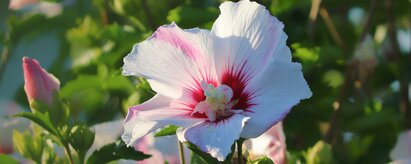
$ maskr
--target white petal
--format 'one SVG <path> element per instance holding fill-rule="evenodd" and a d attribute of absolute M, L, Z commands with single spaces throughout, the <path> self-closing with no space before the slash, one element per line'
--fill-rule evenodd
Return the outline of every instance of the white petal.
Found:
<path fill-rule="evenodd" d="M 241 136 L 245 138 L 253 138 L 258 136 L 268 130 L 271 126 L 280 121 L 281 121 L 294 105 L 298 104 L 300 100 L 309 98 L 312 94 L 304 78 L 301 70 L 301 66 L 299 63 L 295 63 L 280 61 L 274 61 L 264 72 L 250 82 L 246 89 L 246 92 L 255 92 L 251 101 L 254 105 L 248 110 L 251 112 L 245 112 L 245 115 L 251 117 L 242 133 Z"/>
<path fill-rule="evenodd" d="M 411 158 L 411 130 L 407 130 L 399 134 L 396 145 L 394 147 L 391 151 L 389 155 L 392 160 L 396 160 L 409 159 Z"/>
<path fill-rule="evenodd" d="M 122 136 L 122 140 L 129 146 L 133 144 L 136 140 L 149 133 L 159 128 L 172 124 L 174 125 L 186 127 L 205 119 L 198 119 L 189 117 L 191 113 L 191 111 L 175 107 L 174 101 L 176 101 L 160 95 L 156 95 L 151 99 L 144 103 L 130 108 L 128 112 L 127 116 L 124 122 L 124 132 Z"/>
<path fill-rule="evenodd" d="M 215 50 L 217 50 L 215 59 L 217 72 L 220 73 L 219 77 L 222 77 L 221 73 L 228 71 L 227 68 L 233 67 L 234 71 L 242 69 L 246 70 L 248 75 L 255 75 L 266 67 L 273 58 L 280 60 L 291 61 L 291 53 L 284 53 L 284 49 L 287 49 L 286 42 L 287 36 L 283 30 L 284 25 L 276 18 L 270 15 L 264 6 L 258 4 L 247 0 L 244 0 L 237 3 L 228 2 L 223 3 L 220 7 L 221 13 L 212 28 L 211 33 L 216 36 Z"/>
<path fill-rule="evenodd" d="M 249 118 L 240 114 L 236 114 L 226 120 L 212 123 L 208 121 L 199 123 L 188 128 L 178 128 L 177 133 L 178 139 L 182 142 L 186 142 L 188 141 L 195 145 L 203 151 L 208 153 L 212 156 L 220 161 L 224 161 L 226 157 L 231 151 L 231 147 L 235 140 L 240 139 L 240 134 L 245 124 Z"/>
<path fill-rule="evenodd" d="M 184 88 L 195 88 L 197 84 L 202 80 L 209 81 L 215 81 L 215 75 L 213 67 L 213 63 L 208 51 L 212 49 L 209 43 L 211 39 L 209 31 L 197 29 L 183 30 L 179 28 L 176 24 L 172 23 L 172 24 L 159 27 L 155 33 L 148 39 L 134 46 L 132 52 L 124 58 L 123 75 L 143 76 L 148 80 L 153 90 L 162 95 L 177 99 L 182 96 Z"/>
<path fill-rule="evenodd" d="M 92 147 L 87 151 L 90 153 L 95 151 L 93 150 L 95 150 L 99 149 L 107 144 L 115 142 L 121 134 L 122 132 L 123 134 L 123 129 L 122 124 L 123 120 L 116 120 L 114 121 L 106 122 L 95 125 L 89 129 L 94 130 L 95 134 L 95 138 Z"/>

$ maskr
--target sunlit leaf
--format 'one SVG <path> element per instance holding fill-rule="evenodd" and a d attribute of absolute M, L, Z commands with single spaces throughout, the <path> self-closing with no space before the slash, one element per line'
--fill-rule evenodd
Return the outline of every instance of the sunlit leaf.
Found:
<path fill-rule="evenodd" d="M 333 88 L 336 88 L 342 85 L 344 81 L 344 77 L 343 74 L 338 71 L 334 70 L 330 70 L 326 72 L 323 77 L 323 81 L 329 86 Z"/>
<path fill-rule="evenodd" d="M 328 163 L 333 163 L 333 156 L 331 146 L 323 141 L 319 140 L 312 148 L 309 148 L 305 155 L 305 157 L 307 164 Z"/>

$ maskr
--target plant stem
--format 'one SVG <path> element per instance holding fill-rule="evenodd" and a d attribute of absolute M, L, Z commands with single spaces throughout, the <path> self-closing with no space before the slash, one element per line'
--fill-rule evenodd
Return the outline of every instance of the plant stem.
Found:
<path fill-rule="evenodd" d="M 388 35 L 390 39 L 392 48 L 393 57 L 393 62 L 396 62 L 400 67 L 400 72 L 398 78 L 398 79 L 400 83 L 400 112 L 404 114 L 406 118 L 406 128 L 410 128 L 411 126 L 411 122 L 409 118 L 411 118 L 411 105 L 409 101 L 409 87 L 408 89 L 409 82 L 407 77 L 408 73 L 407 69 L 408 63 L 409 65 L 408 60 L 402 60 L 400 48 L 397 36 L 397 30 L 395 22 L 396 22 L 394 14 L 394 1 L 392 0 L 386 0 L 387 19 L 388 29 Z"/>
<path fill-rule="evenodd" d="M 242 154 L 242 147 L 244 140 L 244 139 L 239 138 L 241 139 L 237 140 L 237 146 L 238 160 L 238 164 L 242 164 L 243 163 Z"/>
<path fill-rule="evenodd" d="M 180 162 L 181 164 L 185 164 L 185 159 L 184 150 L 183 146 L 181 142 L 177 140 L 178 144 L 179 154 L 180 158 Z"/>
<path fill-rule="evenodd" d="M 70 148 L 68 144 L 66 143 L 65 142 L 64 147 L 65 149 L 69 159 L 70 164 L 73 164 L 73 158 L 72 157 Z"/>
<path fill-rule="evenodd" d="M 143 10 L 145 13 L 147 20 L 147 22 L 151 29 L 154 30 L 156 29 L 155 25 L 153 21 L 153 17 L 152 16 L 148 5 L 146 0 L 142 0 L 141 3 L 143 4 L 141 4 L 143 8 Z"/>
<path fill-rule="evenodd" d="M 85 152 L 83 151 L 79 152 L 78 151 L 79 160 L 80 164 L 84 164 L 85 162 L 84 163 L 85 157 Z"/>
<path fill-rule="evenodd" d="M 320 8 L 319 13 L 322 18 L 323 18 L 326 25 L 332 37 L 339 46 L 343 49 L 345 49 L 345 46 L 341 36 L 337 30 L 336 27 L 333 22 L 326 8 Z"/>

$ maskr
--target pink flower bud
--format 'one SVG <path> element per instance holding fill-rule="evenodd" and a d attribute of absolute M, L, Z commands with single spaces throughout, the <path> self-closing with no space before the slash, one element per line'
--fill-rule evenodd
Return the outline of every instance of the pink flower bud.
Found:
<path fill-rule="evenodd" d="M 23 57 L 23 66 L 25 83 L 24 88 L 30 104 L 33 100 L 36 100 L 41 101 L 48 104 L 52 104 L 53 94 L 54 91 L 59 91 L 60 89 L 60 83 L 58 79 L 54 76 L 45 71 L 40 65 L 37 60 L 28 58 L 29 57 Z"/>

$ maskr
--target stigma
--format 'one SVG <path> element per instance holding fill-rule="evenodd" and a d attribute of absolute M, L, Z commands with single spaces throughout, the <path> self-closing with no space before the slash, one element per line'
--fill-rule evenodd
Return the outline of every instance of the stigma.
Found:
<path fill-rule="evenodd" d="M 229 86 L 222 84 L 224 85 L 215 86 L 202 81 L 201 83 L 201 87 L 204 93 L 203 93 L 205 97 L 206 97 L 204 101 L 199 102 L 195 107 L 192 113 L 192 115 L 195 113 L 202 113 L 206 115 L 211 122 L 217 121 L 230 116 L 234 114 L 233 110 L 230 109 L 235 105 L 235 102 L 237 102 L 232 100 L 233 96 L 233 91 Z"/>

